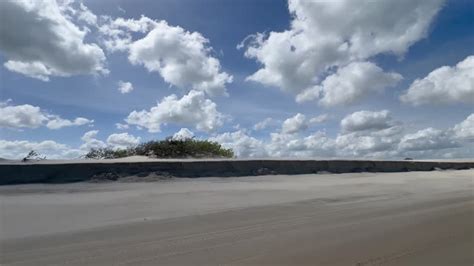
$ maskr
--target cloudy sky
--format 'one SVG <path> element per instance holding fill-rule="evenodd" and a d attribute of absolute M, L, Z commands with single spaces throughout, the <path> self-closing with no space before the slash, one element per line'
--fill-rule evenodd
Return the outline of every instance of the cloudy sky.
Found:
<path fill-rule="evenodd" d="M 33 148 L 49 158 L 77 158 L 93 147 L 123 148 L 143 141 L 171 136 L 209 138 L 231 148 L 240 157 L 394 158 L 474 158 L 474 2 L 469 0 L 333 0 L 181 0 L 103 0 L 2 0 L 0 4 L 0 157 L 21 158 Z"/>

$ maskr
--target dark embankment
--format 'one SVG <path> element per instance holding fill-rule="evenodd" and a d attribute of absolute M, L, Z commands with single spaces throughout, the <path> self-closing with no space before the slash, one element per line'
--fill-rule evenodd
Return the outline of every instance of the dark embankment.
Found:
<path fill-rule="evenodd" d="M 359 160 L 266 160 L 174 160 L 131 162 L 111 162 L 103 161 L 72 163 L 66 161 L 61 163 L 0 163 L 0 185 L 35 183 L 62 183 L 86 181 L 96 179 L 114 180 L 131 175 L 144 176 L 150 174 L 180 177 L 204 177 L 217 176 L 221 177 L 278 174 L 306 174 L 322 172 L 340 173 L 363 172 L 393 172 L 416 171 L 429 171 L 439 169 L 465 169 L 474 168 L 474 161 L 463 162 L 447 161 L 381 161 Z"/>

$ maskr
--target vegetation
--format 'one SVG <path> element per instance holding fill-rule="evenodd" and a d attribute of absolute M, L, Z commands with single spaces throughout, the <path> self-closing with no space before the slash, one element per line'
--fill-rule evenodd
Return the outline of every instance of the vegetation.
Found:
<path fill-rule="evenodd" d="M 92 148 L 84 157 L 87 159 L 107 159 L 122 158 L 124 157 L 136 155 L 134 149 L 135 148 L 123 149 L 102 148 Z"/>
<path fill-rule="evenodd" d="M 233 149 L 224 149 L 219 143 L 207 140 L 197 140 L 192 138 L 180 140 L 176 140 L 171 138 L 164 139 L 166 140 L 152 141 L 142 143 L 135 147 L 131 147 L 127 149 L 119 149 L 105 148 L 91 149 L 84 157 L 88 159 L 106 159 L 121 158 L 129 156 L 138 155 L 160 158 L 229 158 L 234 157 Z"/>
<path fill-rule="evenodd" d="M 46 156 L 42 156 L 37 152 L 33 150 L 32 150 L 21 160 L 24 162 L 26 162 L 32 160 L 45 160 L 46 158 Z"/>

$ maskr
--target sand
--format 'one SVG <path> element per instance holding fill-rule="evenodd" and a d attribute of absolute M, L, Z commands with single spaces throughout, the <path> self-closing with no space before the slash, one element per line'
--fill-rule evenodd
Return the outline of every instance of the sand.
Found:
<path fill-rule="evenodd" d="M 82 183 L 55 185 L 20 185 L 0 187 L 0 264 L 15 265 L 272 265 L 474 265 L 474 170 L 444 171 L 393 173 L 368 173 L 260 176 L 228 178 L 173 179 L 150 183 Z"/>
<path fill-rule="evenodd" d="M 397 160 L 325 160 L 296 158 L 290 159 L 197 159 L 151 159 L 139 156 L 107 160 L 32 161 L 24 162 L 12 161 L 0 162 L 0 185 L 10 185 L 40 183 L 48 183 L 52 184 L 80 182 L 95 180 L 115 180 L 131 176 L 145 176 L 149 175 L 158 176 L 191 177 L 211 177 L 215 176 L 226 177 L 248 176 L 272 174 L 283 175 L 310 174 L 323 172 L 338 173 L 427 171 L 443 169 L 445 170 L 452 169 L 462 170 L 467 169 L 474 169 L 474 160 L 457 160 L 417 161 L 407 160 L 403 161 Z"/>
<path fill-rule="evenodd" d="M 108 163 L 128 163 L 151 162 L 188 162 L 229 161 L 260 161 L 264 160 L 291 161 L 320 160 L 326 160 L 357 161 L 367 161 L 367 159 L 358 159 L 336 158 L 338 157 L 328 158 L 298 157 L 299 158 L 289 157 L 284 157 L 270 158 L 266 157 L 258 158 L 200 158 L 180 158 L 176 159 L 170 158 L 169 159 L 163 158 L 154 158 L 136 155 L 127 157 L 112 159 L 68 159 L 62 160 L 58 159 L 36 160 L 31 160 L 24 162 L 21 160 L 13 160 L 0 158 L 0 164 L 17 164 L 21 165 L 30 164 L 73 164 Z M 470 163 L 474 162 L 474 159 L 419 159 L 415 160 L 408 160 L 412 162 L 443 162 L 466 163 Z M 384 159 L 370 159 L 370 161 L 388 161 Z M 388 160 L 391 161 L 407 161 L 405 160 Z"/>

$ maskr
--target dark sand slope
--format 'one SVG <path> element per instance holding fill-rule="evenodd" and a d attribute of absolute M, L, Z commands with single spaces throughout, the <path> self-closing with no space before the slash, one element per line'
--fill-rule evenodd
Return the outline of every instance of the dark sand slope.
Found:
<path fill-rule="evenodd" d="M 304 159 L 151 159 L 146 157 L 135 156 L 126 158 L 107 160 L 76 160 L 54 161 L 47 160 L 38 162 L 0 161 L 0 185 L 39 183 L 64 183 L 86 181 L 99 176 L 107 176 L 110 180 L 133 175 L 146 175 L 150 174 L 180 177 L 247 176 L 255 175 L 276 174 L 284 175 L 307 174 L 322 172 L 341 173 L 368 172 L 395 172 L 418 171 L 430 171 L 438 169 L 465 169 L 474 168 L 474 160 L 415 161 L 407 160 L 402 161 L 372 160 L 326 160 Z"/>
<path fill-rule="evenodd" d="M 327 175 L 274 176 L 227 178 L 182 179 L 153 183 L 119 184 L 115 183 L 103 184 L 31 185 L 0 187 L 1 213 L 1 249 L 0 264 L 4 265 L 431 265 L 474 265 L 474 197 L 473 192 L 474 170 L 398 173 L 370 173 Z"/>

